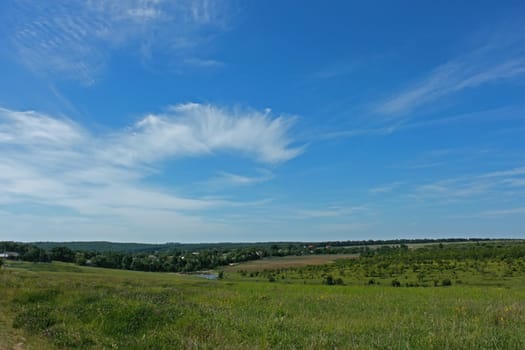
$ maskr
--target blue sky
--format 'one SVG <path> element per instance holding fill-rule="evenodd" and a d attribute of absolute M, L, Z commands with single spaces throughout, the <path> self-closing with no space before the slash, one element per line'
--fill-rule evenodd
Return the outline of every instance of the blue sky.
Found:
<path fill-rule="evenodd" d="M 0 240 L 97 240 L 155 242 L 330 240 L 461 237 L 525 237 L 525 6 L 522 1 L 479 2 L 391 1 L 350 2 L 346 1 L 169 1 L 165 0 L 57 1 L 6 0 L 0 6 Z"/>

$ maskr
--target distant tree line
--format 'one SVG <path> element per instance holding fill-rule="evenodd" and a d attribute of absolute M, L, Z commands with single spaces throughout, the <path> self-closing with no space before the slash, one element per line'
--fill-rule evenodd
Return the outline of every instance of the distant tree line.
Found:
<path fill-rule="evenodd" d="M 307 243 L 301 242 L 286 243 L 282 242 L 257 243 L 224 243 L 202 244 L 186 244 L 172 243 L 165 245 L 157 245 L 163 248 L 156 251 L 118 251 L 74 250 L 67 246 L 58 246 L 49 244 L 47 249 L 34 244 L 11 242 L 0 242 L 0 252 L 8 251 L 19 253 L 19 259 L 26 261 L 39 262 L 61 261 L 97 267 L 144 271 L 169 272 L 189 272 L 210 269 L 225 265 L 260 259 L 271 256 L 285 256 L 294 255 L 355 253 L 365 257 L 375 257 L 375 260 L 384 258 L 386 262 L 399 259 L 413 259 L 415 255 L 402 255 L 408 248 L 407 244 L 414 243 L 459 242 L 459 239 L 432 240 L 419 240 L 357 241 L 347 241 Z M 423 248 L 417 249 L 418 260 L 427 255 L 429 260 L 439 258 L 483 257 L 496 254 L 492 248 L 476 249 L 470 249 L 479 243 L 461 245 L 462 249 L 447 249 Z M 519 254 L 523 252 L 519 249 L 515 253 L 510 247 L 506 254 Z M 372 250 L 368 245 L 378 245 L 387 244 Z M 125 243 L 125 248 L 129 249 L 130 245 L 136 248 L 135 244 Z M 112 250 L 120 243 L 111 243 Z M 436 251 L 441 253 L 436 257 Z M 497 254 L 502 254 L 500 249 Z"/>
<path fill-rule="evenodd" d="M 404 239 L 382 240 L 362 240 L 354 241 L 350 240 L 342 241 L 306 242 L 252 242 L 254 243 L 240 242 L 204 243 L 169 243 L 159 244 L 137 243 L 124 243 L 100 241 L 76 242 L 34 242 L 30 244 L 48 251 L 55 247 L 67 247 L 74 251 L 115 252 L 144 253 L 150 252 L 177 251 L 182 251 L 221 250 L 228 250 L 242 248 L 263 248 L 278 247 L 278 249 L 286 249 L 291 246 L 303 248 L 304 246 L 316 249 L 341 247 L 370 246 L 377 245 L 390 245 L 430 243 L 444 243 L 474 241 L 487 241 L 490 239 L 476 238 L 446 238 L 442 239 Z"/>
<path fill-rule="evenodd" d="M 368 248 L 360 247 L 333 247 L 323 244 L 318 246 L 302 243 L 276 243 L 244 246 L 237 243 L 211 244 L 212 248 L 202 249 L 202 245 L 181 245 L 186 249 L 166 249 L 158 251 L 148 252 L 102 251 L 93 251 L 73 250 L 66 246 L 52 246 L 49 250 L 32 244 L 12 242 L 0 242 L 0 251 L 7 251 L 20 253 L 18 259 L 33 262 L 48 262 L 53 261 L 72 262 L 77 264 L 98 267 L 144 271 L 173 272 L 189 272 L 210 269 L 221 266 L 259 259 L 270 256 L 275 256 L 279 257 L 293 255 L 320 254 L 359 253 L 365 252 Z M 188 247 L 201 249 L 187 250 Z"/>

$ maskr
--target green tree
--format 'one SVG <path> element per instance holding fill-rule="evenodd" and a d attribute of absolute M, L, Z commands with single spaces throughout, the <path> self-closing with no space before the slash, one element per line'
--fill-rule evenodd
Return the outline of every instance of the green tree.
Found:
<path fill-rule="evenodd" d="M 397 279 L 393 279 L 395 280 L 392 280 L 391 285 L 394 287 L 400 287 L 401 285 L 401 284 Z"/>
<path fill-rule="evenodd" d="M 22 259 L 26 261 L 37 262 L 47 262 L 49 261 L 49 257 L 44 249 L 38 248 L 34 246 L 30 246 L 30 247 L 25 253 L 22 257 Z"/>
<path fill-rule="evenodd" d="M 51 249 L 51 253 L 50 256 L 52 260 L 67 262 L 71 262 L 75 261 L 75 254 L 72 250 L 68 248 L 63 246 L 58 246 L 60 247 L 55 247 Z"/>
<path fill-rule="evenodd" d="M 86 259 L 85 253 L 81 252 L 77 252 L 75 255 L 75 263 L 79 265 L 86 265 L 87 257 Z"/>
<path fill-rule="evenodd" d="M 330 285 L 334 285 L 335 283 L 332 275 L 328 275 L 324 278 L 323 283 L 323 284 Z"/>

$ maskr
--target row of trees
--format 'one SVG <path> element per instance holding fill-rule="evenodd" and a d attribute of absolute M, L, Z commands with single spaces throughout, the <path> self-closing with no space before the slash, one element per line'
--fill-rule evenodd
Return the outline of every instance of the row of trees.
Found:
<path fill-rule="evenodd" d="M 422 262 L 433 263 L 453 260 L 458 261 L 466 259 L 481 260 L 490 258 L 507 259 L 512 259 L 525 256 L 525 244 L 521 243 L 510 244 L 489 242 L 466 244 L 441 244 L 410 250 L 407 245 L 403 244 L 392 246 L 387 245 L 374 249 L 364 246 L 332 246 L 328 244 L 317 246 L 308 245 L 303 243 L 251 245 L 247 247 L 234 244 L 229 246 L 225 243 L 222 249 L 214 248 L 195 250 L 172 249 L 147 253 L 119 252 L 76 251 L 64 246 L 55 246 L 48 250 L 31 244 L 11 242 L 0 242 L 0 251 L 10 251 L 19 253 L 19 258 L 26 261 L 39 262 L 60 261 L 99 267 L 144 271 L 175 272 L 188 272 L 209 269 L 225 265 L 264 258 L 270 256 L 278 256 L 320 254 L 358 253 L 363 259 L 343 263 L 348 264 L 372 265 L 376 268 L 403 269 L 409 266 L 413 267 Z"/>
<path fill-rule="evenodd" d="M 56 246 L 48 250 L 31 244 L 11 242 L 0 242 L 0 251 L 10 251 L 20 253 L 19 258 L 24 261 L 39 262 L 60 261 L 98 267 L 144 271 L 173 272 L 189 272 L 210 269 L 220 266 L 264 258 L 270 256 L 279 256 L 336 253 L 351 253 L 364 252 L 369 248 L 357 247 L 348 248 L 340 247 L 332 248 L 328 246 L 316 247 L 303 244 L 263 244 L 259 246 L 251 246 L 245 247 L 234 244 L 229 249 L 226 243 L 223 249 L 212 248 L 197 250 L 189 250 L 175 249 L 152 252 L 142 252 L 138 253 L 109 251 L 110 252 L 84 251 L 76 251 L 64 246 Z"/>

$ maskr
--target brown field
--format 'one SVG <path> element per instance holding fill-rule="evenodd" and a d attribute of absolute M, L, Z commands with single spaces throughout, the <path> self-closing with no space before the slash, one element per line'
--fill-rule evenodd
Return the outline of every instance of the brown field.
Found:
<path fill-rule="evenodd" d="M 245 262 L 232 266 L 228 266 L 224 268 L 224 271 L 229 272 L 235 272 L 242 270 L 249 272 L 277 269 L 281 269 L 295 267 L 300 267 L 310 265 L 321 265 L 334 262 L 335 260 L 342 259 L 354 259 L 358 257 L 358 254 L 322 254 L 318 255 L 296 256 L 276 257 L 266 258 L 259 260 Z"/>

